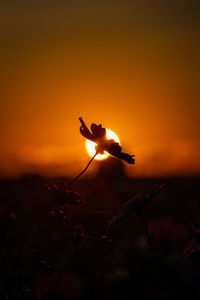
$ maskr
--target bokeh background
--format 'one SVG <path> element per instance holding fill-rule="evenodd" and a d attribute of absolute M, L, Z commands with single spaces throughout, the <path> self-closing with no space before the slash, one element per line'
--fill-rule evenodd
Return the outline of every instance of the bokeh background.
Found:
<path fill-rule="evenodd" d="M 84 166 L 89 158 L 85 148 L 85 142 L 80 134 L 78 117 L 82 116 L 88 125 L 92 122 L 99 123 L 117 133 L 124 150 L 136 156 L 136 166 L 126 166 L 126 173 L 134 177 L 175 176 L 198 175 L 200 171 L 200 156 L 199 152 L 200 142 L 199 117 L 200 108 L 199 95 L 199 56 L 200 2 L 193 0 L 167 0 L 163 1 L 133 0 L 122 1 L 112 0 L 91 1 L 87 0 L 65 1 L 6 1 L 2 0 L 0 4 L 0 35 L 1 39 L 0 56 L 1 69 L 0 90 L 0 177 L 15 177 L 25 173 L 36 173 L 52 176 L 72 176 Z M 96 164 L 89 172 L 95 172 Z"/>

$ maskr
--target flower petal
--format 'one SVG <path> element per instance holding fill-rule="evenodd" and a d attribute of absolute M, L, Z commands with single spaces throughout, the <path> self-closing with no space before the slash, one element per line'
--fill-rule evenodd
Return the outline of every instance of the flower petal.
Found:
<path fill-rule="evenodd" d="M 122 147 L 118 144 L 120 143 L 114 142 L 114 140 L 109 140 L 109 143 L 107 143 L 106 150 L 108 153 L 117 158 L 122 159 L 129 163 L 129 164 L 133 164 L 135 163 L 135 159 L 132 157 L 135 155 L 130 155 L 126 153 L 122 152 L 121 153 L 122 149 Z"/>
<path fill-rule="evenodd" d="M 96 149 L 99 153 L 104 153 L 102 152 L 106 151 L 113 156 L 117 158 L 122 159 L 128 163 L 131 164 L 135 164 L 135 162 L 134 155 L 131 155 L 127 153 L 122 152 L 122 147 L 118 144 L 120 143 L 115 142 L 114 139 L 110 139 L 110 140 L 106 138 L 106 129 L 102 127 L 102 124 L 97 125 L 93 123 L 91 125 L 91 132 L 85 124 L 81 117 L 79 119 L 81 123 L 80 131 L 83 136 L 88 139 L 96 143 L 97 144 Z"/>
<path fill-rule="evenodd" d="M 80 129 L 80 133 L 86 138 L 93 141 L 93 136 L 89 129 L 88 128 L 85 124 L 83 120 L 81 119 L 83 118 L 79 118 L 79 119 L 81 123 Z"/>

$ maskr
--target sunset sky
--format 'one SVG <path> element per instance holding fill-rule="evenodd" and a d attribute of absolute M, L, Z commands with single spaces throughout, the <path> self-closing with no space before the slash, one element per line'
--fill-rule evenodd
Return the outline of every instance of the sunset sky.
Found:
<path fill-rule="evenodd" d="M 136 0 L 121 1 L 117 0 L 27 1 L 5 1 L 0 3 L 0 35 L 1 39 L 0 56 L 1 69 L 0 96 L 0 177 L 16 176 L 29 172 L 59 176 L 71 176 L 82 170 L 90 159 L 85 149 L 85 141 L 79 132 L 79 116 L 89 125 L 94 122 L 114 131 L 118 136 L 124 151 L 136 155 L 136 165 L 126 165 L 127 174 L 138 177 L 193 175 L 200 174 L 200 128 L 199 124 L 200 106 L 200 78 L 199 74 L 200 66 L 200 0 L 166 0 L 162 1 Z M 95 161 L 90 171 L 95 171 Z"/>

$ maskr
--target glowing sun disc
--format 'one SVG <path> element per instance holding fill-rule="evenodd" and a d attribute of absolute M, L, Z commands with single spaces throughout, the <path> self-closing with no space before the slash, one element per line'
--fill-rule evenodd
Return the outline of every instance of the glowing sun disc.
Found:
<path fill-rule="evenodd" d="M 96 151 L 95 148 L 96 144 L 93 142 L 89 140 L 86 140 L 86 146 L 87 152 L 88 152 L 90 156 L 94 156 Z M 117 135 L 112 131 L 108 129 L 106 129 L 106 135 L 107 139 L 113 139 L 117 142 L 119 143 L 119 139 Z M 98 154 L 95 158 L 95 159 L 100 160 L 108 158 L 109 154 L 105 151 L 104 150 L 104 154 Z"/>

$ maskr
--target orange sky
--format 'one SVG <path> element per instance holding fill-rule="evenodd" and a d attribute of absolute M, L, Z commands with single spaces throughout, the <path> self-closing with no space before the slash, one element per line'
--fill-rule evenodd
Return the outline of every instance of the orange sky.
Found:
<path fill-rule="evenodd" d="M 127 174 L 134 176 L 196 175 L 200 173 L 200 141 L 199 118 L 200 107 L 199 90 L 199 69 L 200 65 L 199 54 L 200 4 L 196 1 L 147 1 L 84 1 L 41 1 L 37 4 L 24 1 L 13 1 L 11 5 L 6 1 L 1 1 L 0 14 L 1 41 L 0 56 L 1 67 L 0 98 L 0 176 L 15 176 L 27 172 L 37 172 L 50 175 L 74 175 L 85 166 L 89 158 L 85 148 L 84 138 L 80 134 L 78 117 L 82 116 L 88 125 L 92 122 L 101 123 L 118 134 L 124 150 L 136 156 L 136 166 L 126 166 Z M 96 167 L 94 162 L 91 172 Z"/>

